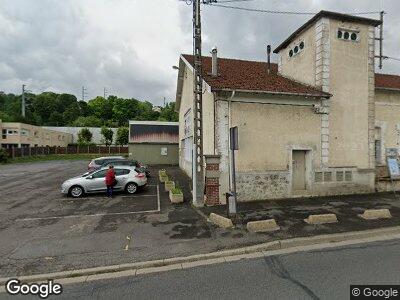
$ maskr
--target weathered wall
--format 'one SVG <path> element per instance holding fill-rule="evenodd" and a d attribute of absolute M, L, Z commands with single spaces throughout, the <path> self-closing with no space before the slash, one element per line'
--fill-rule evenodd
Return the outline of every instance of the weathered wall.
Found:
<path fill-rule="evenodd" d="M 314 113 L 312 106 L 301 106 L 247 103 L 232 102 L 231 107 L 231 126 L 238 126 L 239 132 L 239 149 L 236 156 L 236 169 L 240 172 L 275 170 L 289 170 L 290 158 L 287 151 L 294 146 L 300 146 L 309 147 L 315 149 L 314 163 L 317 168 L 319 164 L 320 130 L 320 119 L 319 115 Z"/>
<path fill-rule="evenodd" d="M 330 142 L 329 149 L 329 167 L 355 166 L 359 168 L 373 168 L 374 166 L 370 164 L 369 113 L 373 114 L 374 109 L 373 105 L 369 105 L 370 94 L 371 92 L 369 88 L 370 72 L 369 56 L 372 54 L 369 51 L 369 26 L 365 25 L 350 23 L 345 23 L 334 20 L 330 20 L 330 65 L 329 69 L 330 75 L 330 88 L 329 92 L 333 94 L 330 102 L 329 127 Z M 355 42 L 337 39 L 337 32 L 338 28 L 342 28 L 357 31 L 359 32 L 359 40 Z"/>
<path fill-rule="evenodd" d="M 225 193 L 230 190 L 230 167 L 229 144 L 229 107 L 228 102 L 225 97 L 218 97 L 215 106 L 216 113 L 215 124 L 216 154 L 220 156 L 220 165 L 219 163 L 220 178 L 219 182 L 220 186 L 219 192 L 220 196 L 220 203 L 225 204 L 226 202 Z"/>
<path fill-rule="evenodd" d="M 202 106 L 203 112 L 203 155 L 211 155 L 215 154 L 214 139 L 214 133 L 215 129 L 214 122 L 214 94 L 208 89 L 207 85 L 203 94 L 203 108 Z"/>
<path fill-rule="evenodd" d="M 380 128 L 381 152 L 381 164 L 386 164 L 385 159 L 385 148 L 396 148 L 400 149 L 400 92 L 396 91 L 380 91 L 375 92 L 375 105 L 376 117 L 375 126 Z"/>
<path fill-rule="evenodd" d="M 191 178 L 192 174 L 192 165 L 191 161 L 186 161 L 184 158 L 183 140 L 188 137 L 193 136 L 193 83 L 193 74 L 191 70 L 185 65 L 184 74 L 181 101 L 180 105 L 179 114 L 179 165 L 181 169 L 185 171 Z M 191 116 L 191 123 L 190 132 L 185 134 L 184 130 L 185 128 L 185 114 L 189 112 Z"/>
<path fill-rule="evenodd" d="M 315 46 L 316 42 L 315 37 L 315 31 L 313 27 L 312 27 L 305 31 L 297 37 L 289 44 L 287 48 L 283 49 L 279 54 L 279 70 L 282 75 L 307 84 L 311 85 L 315 85 Z M 299 53 L 290 57 L 289 55 L 289 51 L 294 49 L 295 46 L 300 44 L 301 41 L 303 41 L 305 46 Z"/>
<path fill-rule="evenodd" d="M 296 99 L 297 105 L 293 103 L 293 99 L 272 98 L 257 96 L 247 96 L 246 99 L 252 103 L 234 102 L 237 100 L 246 101 L 239 96 L 230 103 L 230 126 L 238 126 L 239 136 L 239 149 L 236 153 L 237 191 L 239 201 L 250 201 L 266 199 L 291 197 L 292 193 L 292 150 L 299 149 L 309 150 L 309 164 L 307 168 L 307 186 L 312 186 L 312 170 L 320 166 L 320 116 L 314 112 L 312 105 L 319 102 L 317 100 L 307 99 Z M 255 103 L 253 102 L 263 99 L 264 103 Z"/>

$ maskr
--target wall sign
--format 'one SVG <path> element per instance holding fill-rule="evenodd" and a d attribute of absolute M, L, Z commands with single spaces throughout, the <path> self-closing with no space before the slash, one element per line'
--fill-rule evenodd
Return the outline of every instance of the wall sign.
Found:
<path fill-rule="evenodd" d="M 400 178 L 400 171 L 397 159 L 393 158 L 388 158 L 387 160 L 387 164 L 389 172 L 391 179 L 395 179 Z"/>
<path fill-rule="evenodd" d="M 161 150 L 161 155 L 163 156 L 167 156 L 167 147 L 162 147 Z"/>

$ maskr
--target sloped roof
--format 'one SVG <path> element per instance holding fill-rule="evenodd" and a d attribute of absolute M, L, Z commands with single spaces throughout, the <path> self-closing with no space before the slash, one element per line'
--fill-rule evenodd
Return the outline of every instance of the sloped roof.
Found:
<path fill-rule="evenodd" d="M 267 63 L 265 62 L 240 60 L 236 59 L 218 58 L 218 77 L 211 76 L 211 66 L 212 64 L 211 57 L 203 57 L 203 77 L 213 91 L 224 90 L 231 90 L 253 92 L 264 92 L 276 94 L 292 94 L 304 96 L 329 98 L 331 95 L 311 86 L 306 85 L 277 74 L 278 68 L 277 64 L 271 64 L 271 70 L 269 75 L 267 71 Z M 187 62 L 193 66 L 193 55 L 182 55 Z"/>
<path fill-rule="evenodd" d="M 381 74 L 377 73 L 375 77 L 375 88 L 379 89 L 398 90 L 400 91 L 400 77 L 399 75 Z"/>

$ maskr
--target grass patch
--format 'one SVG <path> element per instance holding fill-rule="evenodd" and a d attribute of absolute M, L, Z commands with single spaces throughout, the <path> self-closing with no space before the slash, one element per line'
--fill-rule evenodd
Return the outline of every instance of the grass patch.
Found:
<path fill-rule="evenodd" d="M 97 154 L 52 154 L 50 155 L 44 155 L 32 156 L 18 157 L 13 159 L 9 159 L 7 163 L 2 163 L 2 165 L 16 163 L 22 163 L 37 162 L 44 161 L 65 160 L 90 160 L 97 157 L 101 156 Z"/>

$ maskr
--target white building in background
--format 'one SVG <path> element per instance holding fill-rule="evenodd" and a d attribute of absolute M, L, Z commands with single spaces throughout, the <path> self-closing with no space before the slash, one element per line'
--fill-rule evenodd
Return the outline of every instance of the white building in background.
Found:
<path fill-rule="evenodd" d="M 77 143 L 78 141 L 78 134 L 81 129 L 86 128 L 92 133 L 92 142 L 96 144 L 102 144 L 104 143 L 102 134 L 101 133 L 101 127 L 67 127 L 45 126 L 41 127 L 43 128 L 60 132 L 72 134 L 73 138 L 72 139 L 72 143 Z M 117 128 L 109 128 L 114 132 L 113 137 L 113 143 L 115 143 L 117 131 Z"/>

